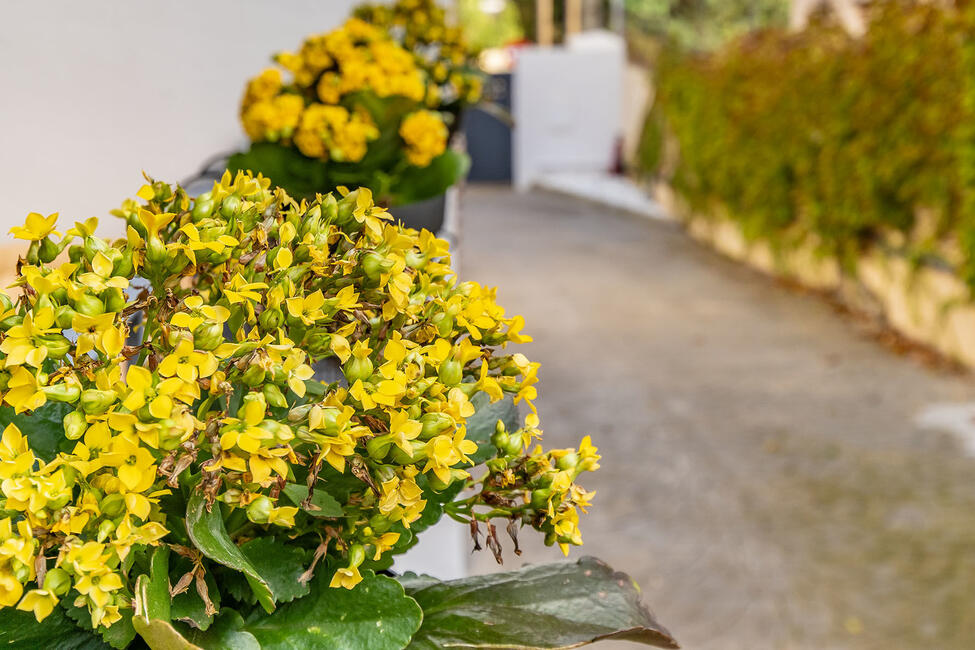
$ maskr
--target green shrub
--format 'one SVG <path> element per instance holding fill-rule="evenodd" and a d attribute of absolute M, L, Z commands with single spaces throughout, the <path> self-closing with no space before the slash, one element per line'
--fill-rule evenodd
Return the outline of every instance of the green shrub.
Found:
<path fill-rule="evenodd" d="M 975 204 L 971 196 L 975 171 L 975 95 L 972 84 L 975 59 L 965 37 L 975 28 L 975 15 L 927 6 L 907 7 L 891 4 L 874 17 L 869 34 L 858 41 L 822 25 L 796 35 L 773 29 L 754 33 L 707 57 L 672 51 L 664 52 L 659 63 L 656 105 L 648 120 L 665 120 L 669 135 L 676 139 L 680 156 L 671 182 L 694 210 L 708 214 L 719 204 L 741 227 L 745 235 L 784 244 L 813 240 L 827 253 L 848 261 L 876 238 L 908 242 L 911 253 L 938 251 L 957 265 L 960 274 L 975 287 Z M 659 147 L 641 146 L 641 167 L 653 173 L 659 165 Z"/>

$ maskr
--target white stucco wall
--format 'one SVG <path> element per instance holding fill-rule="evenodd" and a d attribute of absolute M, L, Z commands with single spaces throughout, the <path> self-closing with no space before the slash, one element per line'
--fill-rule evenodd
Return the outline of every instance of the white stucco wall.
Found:
<path fill-rule="evenodd" d="M 344 21 L 354 0 L 181 0 L 125 2 L 114 0 L 4 0 L 0 38 L 0 234 L 22 221 L 29 211 L 60 212 L 63 220 L 105 215 L 140 187 L 142 169 L 160 179 L 178 181 L 191 173 L 210 154 L 245 144 L 236 113 L 244 81 L 265 67 L 272 52 L 296 48 L 305 34 L 326 31 Z"/>

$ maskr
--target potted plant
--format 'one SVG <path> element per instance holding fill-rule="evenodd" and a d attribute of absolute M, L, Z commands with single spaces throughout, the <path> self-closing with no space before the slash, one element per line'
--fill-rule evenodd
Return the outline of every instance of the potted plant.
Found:
<path fill-rule="evenodd" d="M 477 65 L 477 51 L 467 43 L 462 28 L 447 21 L 445 10 L 433 0 L 398 0 L 391 4 L 362 4 L 355 8 L 353 15 L 387 31 L 396 42 L 413 53 L 418 63 L 436 86 L 435 94 L 437 110 L 454 116 L 450 123 L 452 133 L 458 129 L 464 110 L 480 101 L 482 97 L 484 76 Z"/>
<path fill-rule="evenodd" d="M 456 118 L 448 112 L 440 111 L 439 86 L 431 80 L 412 54 L 395 43 L 383 29 L 354 18 L 333 31 L 306 39 L 297 53 L 280 53 L 274 58 L 280 67 L 267 69 L 248 83 L 239 110 L 243 126 L 252 143 L 248 151 L 232 155 L 227 163 L 230 171 L 245 170 L 262 173 L 294 196 L 308 198 L 346 186 L 368 187 L 381 205 L 404 206 L 439 197 L 462 178 L 468 167 L 467 156 L 448 147 L 450 123 Z M 444 214 L 419 215 L 410 225 L 438 231 Z"/>
<path fill-rule="evenodd" d="M 602 638 L 626 638 L 664 647 L 677 645 L 642 605 L 632 581 L 592 558 L 446 583 L 422 575 L 390 576 L 391 561 L 444 514 L 470 527 L 474 542 L 501 557 L 500 524 L 517 544 L 517 530 L 530 527 L 564 549 L 581 543 L 577 516 L 593 496 L 576 483 L 579 476 L 598 467 L 599 455 L 586 437 L 578 449 L 545 450 L 532 444 L 541 432 L 534 406 L 538 364 L 505 348 L 526 341 L 521 317 L 505 315 L 490 289 L 454 278 L 445 241 L 394 223 L 365 187 L 298 201 L 260 175 L 227 173 L 211 190 L 192 199 L 179 187 L 151 180 L 114 213 L 127 221 L 127 237 L 112 242 L 96 236 L 97 219 L 75 224 L 62 237 L 55 229 L 57 216 L 30 215 L 13 233 L 31 243 L 19 266 L 17 301 L 0 294 L 0 413 L 5 428 L 0 439 L 0 645 L 7 647 L 202 649 L 505 647 L 564 647 Z M 341 371 L 334 382 L 314 379 L 312 363 L 331 359 Z M 142 315 L 138 344 L 127 345 L 129 322 Z M 126 295 L 137 275 L 152 287 Z M 524 420 L 517 418 L 516 401 L 531 408 Z"/>

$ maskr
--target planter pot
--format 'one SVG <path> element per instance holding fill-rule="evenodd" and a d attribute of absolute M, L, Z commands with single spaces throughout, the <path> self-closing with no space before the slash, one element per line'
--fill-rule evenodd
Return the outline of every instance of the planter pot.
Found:
<path fill-rule="evenodd" d="M 426 229 L 434 233 L 441 231 L 444 223 L 447 207 L 446 193 L 425 200 L 405 205 L 391 207 L 390 212 L 394 218 L 410 228 L 419 229 Z"/>

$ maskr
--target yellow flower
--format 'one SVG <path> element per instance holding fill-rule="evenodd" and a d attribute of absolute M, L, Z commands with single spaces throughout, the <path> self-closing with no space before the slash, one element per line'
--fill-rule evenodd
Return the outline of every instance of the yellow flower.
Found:
<path fill-rule="evenodd" d="M 112 439 L 109 447 L 110 453 L 103 458 L 106 465 L 116 467 L 118 478 L 127 490 L 135 492 L 144 492 L 155 482 L 156 476 L 155 459 L 150 451 L 137 443 L 123 436 L 119 436 Z"/>
<path fill-rule="evenodd" d="M 16 607 L 19 610 L 33 613 L 37 622 L 43 621 L 46 617 L 50 615 L 58 601 L 58 599 L 54 593 L 43 589 L 34 589 L 26 593 Z"/>
<path fill-rule="evenodd" d="M 448 134 L 447 128 L 439 114 L 426 110 L 410 113 L 403 121 L 399 129 L 399 133 L 406 145 L 406 156 L 411 164 L 418 167 L 427 167 L 433 159 L 443 153 L 446 149 Z"/>
<path fill-rule="evenodd" d="M 198 379 L 211 376 L 218 369 L 218 362 L 212 353 L 195 350 L 192 341 L 187 338 L 181 338 L 175 350 L 161 361 L 157 370 L 162 377 L 170 377 L 177 376 L 185 382 L 194 382 Z"/>
<path fill-rule="evenodd" d="M 60 235 L 60 233 L 54 230 L 58 217 L 58 213 L 54 213 L 45 218 L 41 214 L 32 212 L 27 216 L 24 227 L 12 227 L 9 232 L 15 236 L 15 238 L 31 241 L 38 241 L 46 237 L 51 234 Z"/>
<path fill-rule="evenodd" d="M 330 587 L 334 588 L 339 587 L 350 589 L 354 588 L 362 579 L 357 567 L 349 567 L 347 568 L 338 568 L 335 573 L 330 583 Z"/>
<path fill-rule="evenodd" d="M 124 347 L 125 337 L 124 331 L 115 325 L 116 313 L 107 313 L 96 316 L 92 316 L 76 313 L 72 319 L 72 328 L 78 333 L 75 354 L 79 356 L 86 354 L 94 348 L 112 358 L 117 357 Z"/>
<path fill-rule="evenodd" d="M 36 368 L 40 368 L 48 353 L 48 348 L 38 341 L 40 337 L 59 331 L 54 328 L 54 310 L 49 307 L 43 307 L 36 312 L 28 312 L 25 316 L 22 324 L 14 326 L 9 329 L 5 338 L 0 346 L 0 350 L 7 355 L 5 362 L 6 367 L 18 366 L 26 363 Z"/>

